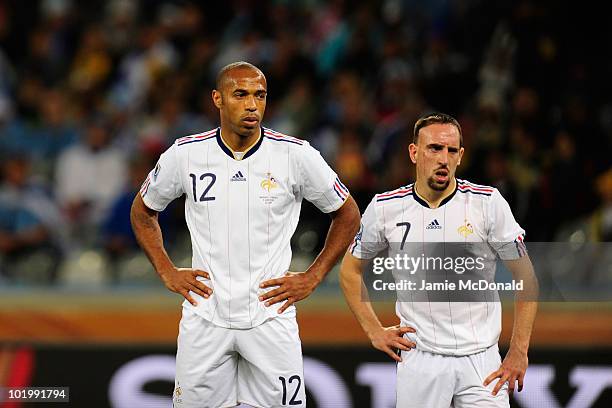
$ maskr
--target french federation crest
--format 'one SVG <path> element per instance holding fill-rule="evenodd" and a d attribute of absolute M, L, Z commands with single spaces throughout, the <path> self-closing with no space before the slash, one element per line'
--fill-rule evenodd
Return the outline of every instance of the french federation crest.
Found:
<path fill-rule="evenodd" d="M 271 190 L 278 187 L 277 183 L 275 179 L 269 171 L 267 174 L 267 178 L 265 179 L 260 183 L 261 187 L 269 193 L 271 192 Z"/>
<path fill-rule="evenodd" d="M 182 396 L 182 390 L 180 386 L 177 386 L 174 391 L 174 402 L 179 404 L 182 403 L 181 394 Z"/>
<path fill-rule="evenodd" d="M 474 230 L 472 225 L 466 219 L 463 225 L 460 226 L 457 230 L 459 234 L 466 238 L 470 235 L 474 233 Z"/>
<path fill-rule="evenodd" d="M 278 197 L 273 194 L 274 189 L 278 188 L 278 184 L 276 180 L 270 172 L 266 173 L 266 178 L 261 181 L 260 185 L 266 194 L 260 196 L 259 198 L 266 204 L 272 204 Z"/>

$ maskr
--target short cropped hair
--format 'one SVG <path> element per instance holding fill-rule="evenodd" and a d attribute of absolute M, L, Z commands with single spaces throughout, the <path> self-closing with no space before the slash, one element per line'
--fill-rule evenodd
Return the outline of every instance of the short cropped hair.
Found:
<path fill-rule="evenodd" d="M 457 129 L 459 133 L 460 139 L 460 147 L 463 147 L 463 137 L 461 127 L 459 123 L 455 118 L 450 115 L 443 113 L 437 112 L 433 112 L 420 117 L 416 122 L 414 127 L 413 138 L 413 143 L 417 144 L 418 140 L 419 130 L 423 128 L 433 124 L 450 124 L 454 125 Z"/>
<path fill-rule="evenodd" d="M 216 80 L 216 89 L 220 90 L 222 86 L 227 73 L 235 69 L 240 69 L 240 68 L 253 70 L 261 74 L 265 79 L 265 76 L 261 70 L 253 64 L 243 61 L 238 61 L 229 64 L 220 69 L 217 75 Z"/>

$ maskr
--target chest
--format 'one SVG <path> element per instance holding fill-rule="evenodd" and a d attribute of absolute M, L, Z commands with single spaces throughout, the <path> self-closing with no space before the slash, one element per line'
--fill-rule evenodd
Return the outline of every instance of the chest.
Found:
<path fill-rule="evenodd" d="M 381 210 L 384 228 L 384 235 L 388 242 L 396 243 L 409 242 L 413 243 L 426 242 L 482 242 L 487 240 L 487 232 L 489 228 L 485 207 L 479 202 L 465 202 L 461 200 L 457 200 L 435 209 L 426 208 L 417 203 L 398 203 L 392 206 L 385 206 Z"/>
<path fill-rule="evenodd" d="M 285 161 L 272 158 L 264 154 L 258 155 L 257 159 L 251 158 L 247 160 L 237 161 L 222 155 L 204 155 L 199 159 L 189 161 L 189 165 L 182 167 L 181 181 L 183 190 L 186 194 L 188 203 L 195 209 L 205 206 L 209 209 L 216 208 L 221 211 L 237 210 L 241 208 L 260 209 L 278 211 L 291 202 L 296 200 L 297 194 L 295 178 L 290 165 Z"/>

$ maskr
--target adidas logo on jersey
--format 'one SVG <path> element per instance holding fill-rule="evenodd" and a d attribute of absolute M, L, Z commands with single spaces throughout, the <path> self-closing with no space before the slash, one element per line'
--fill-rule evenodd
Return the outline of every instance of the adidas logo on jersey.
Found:
<path fill-rule="evenodd" d="M 442 227 L 437 220 L 438 219 L 434 219 L 429 225 L 428 224 L 426 228 L 427 230 L 434 229 L 442 229 Z"/>
<path fill-rule="evenodd" d="M 238 171 L 231 179 L 231 181 L 246 181 L 246 179 L 241 172 L 242 171 Z"/>

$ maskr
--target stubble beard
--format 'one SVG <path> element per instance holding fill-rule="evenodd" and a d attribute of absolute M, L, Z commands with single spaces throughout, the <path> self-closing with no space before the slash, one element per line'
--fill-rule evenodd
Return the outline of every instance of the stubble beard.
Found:
<path fill-rule="evenodd" d="M 450 176 L 445 183 L 441 184 L 437 183 L 434 179 L 433 177 L 429 177 L 427 181 L 428 186 L 433 190 L 438 191 L 443 191 L 449 186 L 450 180 Z"/>
<path fill-rule="evenodd" d="M 253 127 L 251 128 L 242 126 L 239 124 L 234 126 L 233 125 L 233 129 L 236 134 L 242 138 L 246 139 L 251 136 L 256 132 L 257 128 L 258 127 Z"/>

